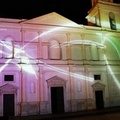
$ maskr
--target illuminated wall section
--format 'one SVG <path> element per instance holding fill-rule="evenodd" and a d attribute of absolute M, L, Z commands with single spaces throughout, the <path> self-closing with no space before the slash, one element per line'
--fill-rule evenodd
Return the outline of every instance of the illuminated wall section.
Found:
<path fill-rule="evenodd" d="M 120 73 L 119 65 L 120 57 L 120 47 L 119 38 L 116 34 L 116 36 L 109 35 L 108 37 L 107 35 L 107 39 L 105 36 L 105 41 L 106 47 L 108 47 L 107 51 L 108 50 L 107 52 L 106 50 L 106 57 L 105 55 L 106 59 L 107 69 L 108 79 L 108 83 L 109 87 L 108 87 L 109 89 L 107 90 L 112 91 L 109 94 L 109 102 L 110 106 L 118 106 L 120 105 L 119 101 L 120 99 L 119 95 L 120 97 L 120 91 L 119 93 L 120 85 L 120 79 L 119 81 Z M 109 54 L 108 52 L 109 50 Z M 116 62 L 113 62 L 114 61 Z"/>
<path fill-rule="evenodd" d="M 119 37 L 110 36 L 106 36 L 108 37 L 105 37 L 105 42 L 104 43 L 106 47 L 106 55 L 108 60 L 120 60 L 120 48 L 119 41 Z"/>

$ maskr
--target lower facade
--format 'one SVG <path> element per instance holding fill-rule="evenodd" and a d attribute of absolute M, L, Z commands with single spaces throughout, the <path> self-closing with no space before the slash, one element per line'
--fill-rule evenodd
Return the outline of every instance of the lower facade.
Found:
<path fill-rule="evenodd" d="M 5 79 L 5 81 L 1 79 L 0 94 L 0 116 L 22 116 L 33 115 L 52 114 L 70 112 L 76 112 L 85 110 L 98 109 L 103 109 L 107 107 L 109 107 L 120 106 L 120 99 L 119 86 L 116 81 L 117 80 L 118 80 L 120 75 L 118 67 L 113 67 L 114 69 L 114 74 L 109 72 L 109 70 L 104 67 L 86 67 L 84 68 L 76 66 L 71 66 L 69 70 L 73 71 L 68 74 L 68 72 L 65 73 L 65 71 L 61 73 L 61 71 L 57 72 L 49 70 L 48 71 L 48 66 L 41 68 L 43 70 L 38 72 L 37 76 L 39 76 L 39 78 L 34 75 L 30 75 L 27 73 L 21 73 L 21 71 L 13 70 L 14 71 L 9 70 L 6 72 L 5 70 L 3 73 L 0 77 Z M 56 66 L 58 68 L 64 70 L 69 71 L 66 67 Z M 12 82 L 11 78 L 12 74 L 14 79 Z"/>

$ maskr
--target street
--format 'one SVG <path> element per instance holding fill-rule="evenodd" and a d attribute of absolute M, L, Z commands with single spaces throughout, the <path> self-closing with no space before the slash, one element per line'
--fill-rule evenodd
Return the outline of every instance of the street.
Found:
<path fill-rule="evenodd" d="M 78 116 L 69 118 L 65 118 L 51 119 L 54 120 L 120 120 L 120 113 L 110 113 L 106 114 L 103 114 L 99 115 L 101 114 L 95 115 L 90 115 L 82 116 Z"/>

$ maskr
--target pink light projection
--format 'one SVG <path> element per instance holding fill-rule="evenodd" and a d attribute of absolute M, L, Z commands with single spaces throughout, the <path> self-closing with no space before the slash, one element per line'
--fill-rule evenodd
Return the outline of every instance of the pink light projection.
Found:
<path fill-rule="evenodd" d="M 30 65 L 29 58 L 23 57 L 21 58 L 23 63 L 29 64 L 29 66 L 25 67 L 25 65 L 22 65 L 23 70 L 32 74 L 36 74 L 34 70 L 33 69 L 32 65 Z M 7 48 L 10 52 L 12 49 L 13 48 L 9 45 L 11 45 L 10 42 L 7 42 L 7 44 L 4 44 L 4 41 L 2 41 L 4 48 Z M 6 60 L 5 64 L 0 68 L 0 72 L 3 72 L 1 71 L 5 69 L 6 66 L 7 68 L 8 62 L 9 64 L 12 59 L 7 59 L 9 60 Z M 20 53 L 24 53 L 24 51 L 22 49 L 24 48 L 15 48 L 15 52 L 16 51 L 14 55 L 15 56 Z M 9 55 L 8 57 L 12 57 L 12 54 L 9 54 L 9 52 L 4 54 Z M 15 64 L 17 65 L 16 62 Z M 17 45 L 15 46 L 17 47 Z M 28 72 L 28 70 L 29 70 L 29 71 Z"/>
<path fill-rule="evenodd" d="M 8 64 L 11 60 L 12 59 L 8 59 L 2 67 L 0 67 L 0 72 L 2 72 L 5 68 L 5 66 L 6 68 Z"/>
<path fill-rule="evenodd" d="M 31 44 L 33 42 L 38 38 L 48 35 L 49 33 L 56 32 L 56 30 L 59 30 L 64 28 L 56 28 L 58 29 L 53 29 L 43 33 L 40 35 L 34 38 L 27 43 L 23 46 L 21 48 L 21 46 L 16 44 L 12 44 L 11 41 L 2 41 L 1 39 L 1 48 L 6 49 L 6 52 L 2 54 L 9 58 L 6 59 L 5 65 L 4 63 L 0 68 L 0 73 L 11 63 L 18 67 L 23 73 L 28 73 L 23 76 L 23 77 L 27 78 L 27 74 L 29 79 L 31 75 L 33 77 L 29 80 L 28 85 L 26 88 L 22 89 L 21 88 L 21 101 L 19 102 L 24 102 L 24 96 L 22 96 L 24 89 L 27 89 L 28 94 L 30 89 L 30 95 L 29 95 L 25 95 L 28 97 L 26 98 L 31 100 L 30 102 L 32 103 L 33 98 L 31 97 L 32 95 L 37 98 L 37 97 L 41 97 L 41 99 L 46 99 L 48 98 L 47 93 L 47 88 L 42 88 L 43 87 L 42 84 L 41 83 L 43 83 L 42 79 L 39 81 L 40 76 L 39 78 L 38 72 L 35 67 L 36 67 L 35 64 L 33 64 L 30 62 L 36 60 L 30 53 L 26 50 L 27 46 Z M 66 65 L 67 67 L 62 69 L 63 68 L 55 67 L 58 66 L 48 64 L 48 63 L 41 60 L 41 62 L 39 59 L 39 67 L 42 67 L 49 72 L 51 72 L 51 74 L 45 73 L 46 77 L 45 79 L 50 77 L 56 74 L 57 76 L 62 75 L 66 77 L 68 77 L 70 86 L 68 86 L 70 91 L 69 96 L 70 96 L 70 100 L 74 99 L 75 96 L 76 95 L 77 96 L 77 92 L 79 92 L 80 94 L 81 90 L 80 85 L 85 83 L 82 81 L 86 81 L 84 82 L 91 85 L 95 85 L 95 81 L 93 73 L 88 73 L 87 69 L 83 62 L 82 67 L 84 68 L 84 72 L 78 71 L 78 73 L 74 72 L 71 72 L 71 65 L 67 64 Z M 52 42 L 56 44 L 51 44 L 50 47 L 53 48 L 69 47 L 73 45 L 81 46 L 89 46 L 90 48 L 94 46 L 98 49 L 107 49 L 107 45 L 106 47 L 105 44 L 106 41 L 110 43 L 115 49 L 119 55 L 120 58 L 120 54 L 119 51 L 120 51 L 118 43 L 114 40 L 112 41 L 108 38 L 104 38 L 104 40 L 99 43 L 91 40 L 83 39 L 84 40 L 75 39 L 59 44 L 54 42 Z M 109 64 L 109 60 L 108 60 L 106 55 L 104 53 L 104 62 L 106 65 L 107 72 L 110 73 L 115 83 L 120 90 L 120 84 L 118 79 L 114 74 L 114 72 Z M 39 96 L 37 96 L 37 89 L 41 90 L 43 93 L 44 89 L 45 89 L 45 95 Z M 80 60 L 86 62 L 89 59 L 86 59 L 84 60 L 85 57 Z M 22 86 L 24 82 L 23 83 L 24 78 L 20 77 L 22 78 L 21 86 Z M 90 97 L 89 92 L 84 96 L 86 96 Z M 39 87 L 36 85 L 38 81 L 39 84 L 41 84 Z M 15 62 L 13 61 L 14 57 L 19 59 L 15 59 Z M 75 90 L 75 95 L 74 94 L 74 88 L 72 87 L 76 87 Z M 20 108 L 22 112 L 22 105 L 21 104 Z M 90 57 L 90 62 L 92 61 L 92 57 Z M 32 48 L 32 50 L 30 49 L 31 52 L 34 52 Z M 85 53 L 87 51 L 85 51 L 81 53 Z M 78 99 L 80 97 L 75 97 Z M 62 65 L 65 67 L 64 64 Z M 70 60 L 65 60 L 68 61 Z"/>
<path fill-rule="evenodd" d="M 74 76 L 76 78 L 81 78 L 82 80 L 86 80 L 92 82 L 94 81 L 94 78 L 90 77 L 89 77 L 75 73 L 64 70 L 57 67 L 55 67 L 51 65 L 49 65 L 45 63 L 45 65 L 44 66 L 48 69 L 59 72 L 60 73 L 71 76 Z M 43 65 L 42 64 L 42 66 L 43 66 Z"/>
<path fill-rule="evenodd" d="M 48 31 L 44 32 L 40 35 L 36 37 L 30 41 L 21 48 L 20 47 L 19 45 L 14 45 L 15 47 L 15 52 L 14 56 L 18 56 L 16 55 L 23 53 L 21 54 L 26 54 L 24 50 L 23 49 L 32 42 L 38 38 L 53 32 L 61 29 L 64 29 L 64 27 L 57 27 L 59 28 L 54 28 Z M 41 61 L 48 69 L 54 70 L 60 72 L 60 73 L 72 76 L 83 79 L 83 80 L 87 79 L 86 80 L 93 82 L 93 81 L 95 79 L 91 78 L 81 75 L 74 73 L 69 72 L 71 73 L 68 72 L 68 71 L 55 67 L 51 65 L 46 65 L 48 64 L 44 63 Z M 22 67 L 24 71 L 35 75 L 36 76 L 37 76 L 34 69 L 30 63 L 30 61 L 28 57 L 22 57 L 21 60 L 21 62 L 26 64 L 28 65 L 20 64 L 22 65 L 18 67 Z M 98 45 L 100 47 L 105 48 L 105 45 L 104 47 L 103 43 L 94 42 L 89 40 L 75 40 L 68 42 L 64 42 L 63 45 L 79 44 L 87 44 Z M 5 41 L 1 41 L 5 48 L 6 48 L 10 51 L 12 51 L 11 43 L 10 42 L 12 41 L 7 41 L 5 45 L 4 42 Z M 12 59 L 10 59 L 6 61 L 4 65 L 0 68 L 0 72 L 6 67 L 11 60 Z M 116 45 L 112 42 L 110 41 L 113 46 L 114 46 L 117 51 L 118 53 L 119 51 L 116 47 Z M 4 53 L 10 56 L 9 57 L 12 57 L 11 53 L 10 55 L 8 53 Z M 31 56 L 29 55 L 27 54 L 27 56 Z M 54 47 L 56 46 L 55 44 Z M 107 59 L 106 56 L 105 58 Z M 28 70 L 29 68 L 29 72 Z"/>
<path fill-rule="evenodd" d="M 56 112 L 60 106 L 65 112 L 74 112 L 83 110 L 98 109 L 100 108 L 96 104 L 103 104 L 102 108 L 116 105 L 120 105 L 119 100 L 119 91 L 120 87 L 119 76 L 120 76 L 119 71 L 117 64 L 120 65 L 120 49 L 119 38 L 117 39 L 116 36 L 118 37 L 119 31 L 109 30 L 103 28 L 109 26 L 109 22 L 100 21 L 102 26 L 105 25 L 104 27 L 94 27 L 79 25 L 71 21 L 66 23 L 67 19 L 61 18 L 60 23 L 58 17 L 50 19 L 43 17 L 23 21 L 20 23 L 15 22 L 14 25 L 14 19 L 12 24 L 8 22 L 6 25 L 9 29 L 2 29 L 6 31 L 4 31 L 2 36 L 4 40 L 0 40 L 0 59 L 1 57 L 0 66 L 0 76 L 2 79 L 0 89 L 1 98 L 0 105 L 0 115 L 5 115 L 4 111 L 9 109 L 7 107 L 12 103 L 14 108 L 10 109 L 14 111 L 13 115 L 18 116 L 49 114 L 54 113 L 52 109 L 55 107 Z M 11 101 L 10 103 L 6 98 L 7 95 L 10 97 Z M 89 16 L 94 19 L 96 15 L 95 13 L 92 17 L 91 14 Z M 11 34 L 11 36 L 7 36 L 7 34 Z M 14 35 L 16 39 L 12 39 Z M 113 89 L 117 91 L 109 91 Z M 55 102 L 60 104 L 53 104 Z M 115 99 L 114 96 L 118 96 Z M 62 100 L 62 104 L 60 103 Z M 63 23 L 61 22 L 66 21 Z"/>
<path fill-rule="evenodd" d="M 44 65 L 45 64 L 45 66 L 49 69 L 54 70 L 63 74 L 69 75 L 72 76 L 83 79 L 83 80 L 87 80 L 93 82 L 94 79 L 92 78 L 81 75 L 75 73 L 69 72 L 65 70 L 55 67 L 51 65 L 47 65 L 46 63 L 44 63 L 41 61 Z M 30 63 L 30 61 L 28 57 L 22 57 L 21 60 L 22 63 L 25 63 L 25 65 L 23 64 L 20 65 L 16 64 L 19 68 L 22 67 L 22 69 L 26 72 L 31 73 L 29 74 L 33 74 L 37 77 L 36 73 L 34 69 Z M 16 45 L 14 46 L 16 46 L 15 49 L 16 53 L 15 51 L 15 56 L 20 53 L 24 53 L 25 55 L 25 51 L 23 49 L 26 45 L 21 48 L 16 48 L 20 46 Z M 8 59 L 2 67 L 1 67 L 0 71 L 1 73 L 3 69 L 4 71 L 4 69 L 12 59 Z M 71 41 L 69 41 L 71 42 L 67 44 L 79 44 L 82 43 L 83 45 L 82 40 L 75 40 L 74 43 Z M 12 46 L 11 48 L 9 46 L 10 45 L 9 43 L 7 47 L 7 45 L 4 46 L 7 48 L 10 48 L 10 49 L 9 49 L 11 52 Z M 84 41 L 85 44 L 87 44 L 91 43 L 91 41 Z M 36 38 L 31 41 L 31 42 L 36 39 Z M 95 44 L 97 43 L 92 42 Z M 8 56 L 13 56 L 11 55 L 10 55 Z M 101 45 L 100 43 L 99 45 Z M 30 56 L 29 54 L 28 56 Z"/>
<path fill-rule="evenodd" d="M 43 32 L 38 36 L 29 41 L 26 45 L 23 46 L 24 49 L 25 47 L 26 46 L 38 38 L 42 37 L 49 34 L 49 33 L 56 32 L 62 29 L 63 30 L 67 28 L 65 26 L 69 25 L 68 26 L 72 24 L 69 23 L 67 24 L 63 24 L 63 26 L 59 27 L 55 27 L 51 29 L 51 28 L 48 30 Z M 77 25 L 77 27 L 80 27 L 80 25 Z"/>

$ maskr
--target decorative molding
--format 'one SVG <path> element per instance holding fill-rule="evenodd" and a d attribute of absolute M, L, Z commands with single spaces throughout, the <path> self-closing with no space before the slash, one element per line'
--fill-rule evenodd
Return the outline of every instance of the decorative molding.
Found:
<path fill-rule="evenodd" d="M 55 76 L 47 80 L 46 81 L 48 85 L 48 87 L 53 86 L 65 86 L 66 85 L 66 81 L 63 79 L 57 76 Z"/>
<path fill-rule="evenodd" d="M 98 82 L 97 82 L 93 84 L 92 87 L 94 90 L 104 90 L 105 88 L 105 84 Z"/>
<path fill-rule="evenodd" d="M 8 83 L 6 84 L 5 84 L 1 86 L 0 87 L 0 93 L 16 93 L 16 92 L 18 88 L 18 87 Z"/>

